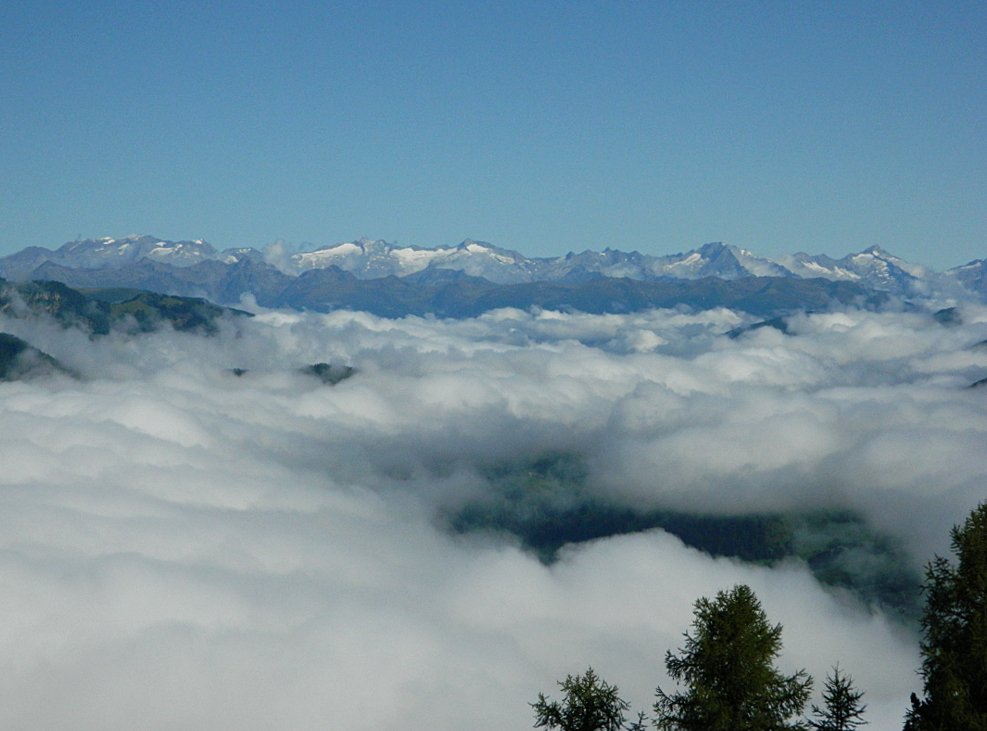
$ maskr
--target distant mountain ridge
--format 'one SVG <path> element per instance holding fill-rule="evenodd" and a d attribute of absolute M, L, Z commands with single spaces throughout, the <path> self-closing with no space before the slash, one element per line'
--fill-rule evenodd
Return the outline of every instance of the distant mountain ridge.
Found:
<path fill-rule="evenodd" d="M 659 256 L 606 248 L 602 252 L 586 251 L 557 257 L 527 258 L 518 252 L 475 241 L 433 248 L 409 247 L 366 239 L 295 253 L 285 252 L 280 246 L 218 250 L 203 240 L 171 242 L 143 234 L 117 239 L 107 238 L 70 241 L 54 251 L 35 246 L 0 259 L 0 277 L 13 281 L 50 280 L 78 287 L 128 287 L 184 296 L 203 297 L 219 303 L 236 303 L 243 294 L 252 294 L 261 306 L 324 309 L 332 307 L 366 308 L 398 313 L 406 306 L 408 312 L 473 311 L 462 298 L 470 291 L 489 300 L 518 300 L 518 296 L 492 292 L 491 287 L 515 287 L 514 292 L 526 291 L 531 304 L 554 300 L 553 291 L 584 302 L 583 292 L 622 293 L 610 311 L 626 311 L 633 301 L 666 299 L 644 283 L 657 283 L 692 282 L 714 279 L 729 282 L 760 278 L 824 281 L 854 285 L 854 297 L 866 297 L 866 291 L 917 298 L 940 294 L 987 299 L 987 262 L 981 260 L 941 273 L 905 261 L 876 246 L 840 259 L 799 253 L 770 260 L 729 244 L 710 243 L 688 252 Z M 429 302 L 438 288 L 446 291 L 449 307 Z M 622 280 L 637 284 L 619 285 Z"/>
<path fill-rule="evenodd" d="M 792 254 L 773 260 L 760 257 L 745 249 L 721 243 L 710 243 L 688 252 L 659 256 L 606 248 L 602 252 L 588 251 L 556 257 L 526 257 L 519 252 L 468 239 L 456 246 L 404 247 L 378 240 L 363 239 L 296 253 L 284 253 L 279 245 L 264 249 L 236 248 L 219 251 L 203 240 L 173 242 L 146 235 L 134 235 L 118 239 L 106 238 L 69 241 L 55 251 L 35 246 L 0 259 L 0 276 L 9 279 L 24 279 L 45 262 L 73 269 L 118 268 L 145 260 L 186 268 L 209 260 L 231 265 L 244 260 L 269 263 L 283 273 L 293 277 L 310 270 L 335 266 L 363 280 L 391 276 L 401 277 L 435 269 L 456 270 L 500 284 L 535 282 L 582 281 L 598 276 L 651 280 L 663 278 L 698 279 L 711 276 L 729 280 L 752 276 L 788 276 L 849 281 L 884 290 L 907 290 L 919 283 L 947 276 L 962 282 L 971 281 L 983 270 L 983 259 L 941 274 L 904 261 L 875 245 L 837 260 L 826 255 Z"/>
<path fill-rule="evenodd" d="M 598 277 L 625 278 L 647 281 L 669 278 L 691 280 L 713 277 L 730 280 L 752 277 L 789 277 L 854 282 L 870 288 L 905 295 L 927 295 L 936 290 L 976 282 L 986 266 L 982 260 L 942 273 L 907 262 L 875 245 L 837 260 L 826 255 L 792 254 L 772 260 L 735 246 L 721 243 L 710 243 L 688 252 L 659 256 L 606 248 L 602 252 L 588 251 L 550 258 L 528 258 L 519 253 L 482 242 L 467 240 L 457 246 L 433 248 L 401 247 L 378 240 L 361 239 L 355 242 L 323 247 L 314 251 L 264 259 L 286 274 L 295 275 L 308 270 L 336 266 L 360 279 L 372 279 L 390 275 L 401 277 L 433 270 L 456 270 L 500 284 L 540 282 L 579 282 Z M 987 292 L 974 288 L 979 295 Z"/>

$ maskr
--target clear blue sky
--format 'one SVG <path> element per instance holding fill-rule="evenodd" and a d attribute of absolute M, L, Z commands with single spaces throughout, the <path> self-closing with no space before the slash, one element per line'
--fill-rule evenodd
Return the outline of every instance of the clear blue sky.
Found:
<path fill-rule="evenodd" d="M 56 246 L 72 238 L 146 233 L 170 239 L 204 238 L 220 248 L 273 243 L 324 245 L 366 236 L 422 246 L 457 243 L 467 236 L 542 257 L 609 246 L 661 255 L 720 240 L 769 256 L 801 250 L 840 256 L 876 243 L 911 261 L 942 269 L 987 256 L 987 2 L 892 2 L 500 1 L 495 3 L 263 2 L 5 1 L 0 8 L 0 254 L 31 245 Z"/>

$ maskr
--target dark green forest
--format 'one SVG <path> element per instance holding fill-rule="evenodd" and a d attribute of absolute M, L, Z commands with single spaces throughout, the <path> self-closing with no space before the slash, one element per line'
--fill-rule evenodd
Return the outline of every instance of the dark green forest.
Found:
<path fill-rule="evenodd" d="M 481 466 L 480 471 L 489 486 L 485 496 L 443 516 L 453 532 L 464 534 L 479 531 L 502 533 L 539 557 L 546 564 L 556 561 L 563 546 L 616 535 L 661 529 L 678 537 L 684 544 L 717 557 L 730 557 L 767 566 L 792 558 L 805 561 L 821 584 L 848 591 L 865 602 L 876 604 L 908 621 L 916 622 L 920 609 L 920 577 L 911 567 L 908 555 L 898 540 L 869 526 L 863 517 L 847 510 L 729 515 L 691 513 L 659 508 L 643 510 L 606 500 L 594 493 L 583 458 L 572 452 L 548 452 L 523 460 Z"/>

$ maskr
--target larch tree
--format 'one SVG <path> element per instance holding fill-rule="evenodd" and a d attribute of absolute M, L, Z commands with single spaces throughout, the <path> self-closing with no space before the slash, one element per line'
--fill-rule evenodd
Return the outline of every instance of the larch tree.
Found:
<path fill-rule="evenodd" d="M 823 698 L 825 707 L 821 708 L 813 704 L 812 711 L 815 718 L 809 721 L 809 726 L 820 731 L 851 731 L 868 722 L 862 719 L 866 704 L 859 703 L 864 693 L 854 688 L 852 677 L 840 671 L 838 664 L 833 670 L 833 674 L 827 676 Z"/>
<path fill-rule="evenodd" d="M 806 728 L 796 717 L 801 715 L 810 694 L 812 680 L 803 670 L 787 677 L 774 668 L 774 663 L 781 650 L 781 625 L 770 625 L 753 591 L 747 585 L 738 585 L 731 590 L 719 592 L 713 601 L 703 597 L 696 602 L 693 634 L 685 634 L 685 646 L 677 656 L 668 651 L 665 663 L 670 676 L 685 687 L 684 691 L 670 694 L 658 687 L 654 723 L 662 731 L 785 731 Z"/>
<path fill-rule="evenodd" d="M 629 708 L 629 704 L 618 696 L 618 688 L 602 680 L 591 667 L 581 676 L 567 676 L 566 680 L 559 682 L 564 695 L 563 701 L 548 701 L 544 694 L 539 693 L 538 701 L 532 704 L 536 718 L 535 726 L 564 731 L 618 731 L 625 726 L 624 712 Z"/>
<path fill-rule="evenodd" d="M 963 524 L 952 529 L 951 544 L 958 563 L 937 556 L 928 566 L 923 590 L 926 596 L 922 627 L 924 637 L 921 647 L 923 659 L 920 673 L 924 682 L 924 699 L 913 695 L 905 726 L 906 731 L 987 731 L 987 502 L 973 510 Z"/>

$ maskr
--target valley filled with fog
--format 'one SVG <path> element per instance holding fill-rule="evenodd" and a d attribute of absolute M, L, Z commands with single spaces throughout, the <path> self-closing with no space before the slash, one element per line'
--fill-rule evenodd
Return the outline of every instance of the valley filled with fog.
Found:
<path fill-rule="evenodd" d="M 592 315 L 500 309 L 472 319 L 382 318 L 347 311 L 319 314 L 267 310 L 221 323 L 217 334 L 113 332 L 99 339 L 42 318 L 3 319 L 2 328 L 54 357 L 71 372 L 0 383 L 0 502 L 0 727 L 9 728 L 260 730 L 530 728 L 537 693 L 555 694 L 557 680 L 591 666 L 640 711 L 651 707 L 655 685 L 670 687 L 663 665 L 666 650 L 680 648 L 697 599 L 744 582 L 754 589 L 771 621 L 783 624 L 781 670 L 807 669 L 818 681 L 838 662 L 864 692 L 870 729 L 898 729 L 911 692 L 921 690 L 914 587 L 933 554 L 948 555 L 949 529 L 985 497 L 987 388 L 969 387 L 987 376 L 987 307 L 969 303 L 948 319 L 895 307 L 791 316 L 780 327 L 749 328 L 757 319 L 727 310 L 657 310 L 627 315 Z M 726 524 L 743 534 L 751 517 L 777 521 L 785 537 L 762 556 L 708 548 L 702 530 Z M 587 524 L 578 540 L 555 529 L 576 515 Z M 316 363 L 329 363 L 339 378 L 320 378 Z M 700 529 L 672 530 L 699 519 Z"/>

